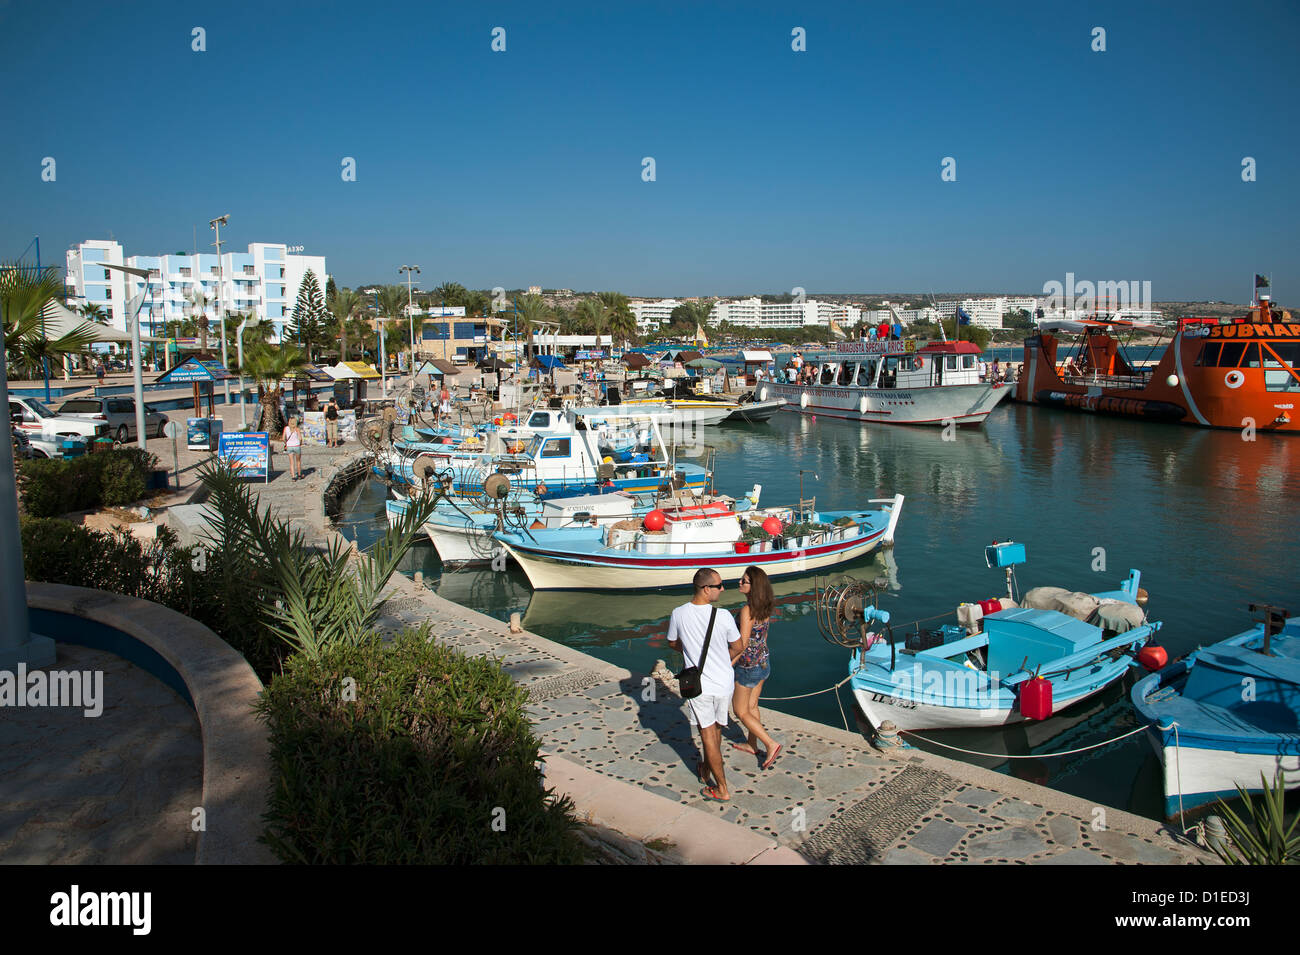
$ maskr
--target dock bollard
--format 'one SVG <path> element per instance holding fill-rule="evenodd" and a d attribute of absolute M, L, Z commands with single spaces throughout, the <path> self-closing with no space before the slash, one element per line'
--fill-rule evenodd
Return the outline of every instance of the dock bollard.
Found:
<path fill-rule="evenodd" d="M 518 612 L 513 612 L 510 617 L 509 629 L 511 633 L 521 633 L 522 629 L 520 615 Z"/>
<path fill-rule="evenodd" d="M 1204 821 L 1203 836 L 1206 848 L 1212 851 L 1226 847 L 1228 840 L 1226 829 L 1222 818 L 1217 815 L 1208 815 Z"/>
<path fill-rule="evenodd" d="M 419 587 L 424 588 L 424 576 L 422 570 L 417 570 L 414 574 L 414 583 Z"/>
<path fill-rule="evenodd" d="M 877 744 L 882 748 L 899 748 L 906 744 L 899 738 L 897 726 L 891 721 L 887 720 L 882 722 L 877 731 Z"/>

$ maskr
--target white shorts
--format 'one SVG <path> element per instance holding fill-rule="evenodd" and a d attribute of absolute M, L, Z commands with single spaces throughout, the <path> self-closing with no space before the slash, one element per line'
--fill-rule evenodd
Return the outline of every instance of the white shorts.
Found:
<path fill-rule="evenodd" d="M 715 724 L 722 726 L 728 725 L 730 696 L 715 696 L 703 694 L 693 699 L 685 701 L 685 710 L 691 726 L 705 727 Z"/>
<path fill-rule="evenodd" d="M 444 414 L 449 414 L 450 410 L 450 406 L 449 402 L 442 402 L 439 407 L 440 412 Z"/>

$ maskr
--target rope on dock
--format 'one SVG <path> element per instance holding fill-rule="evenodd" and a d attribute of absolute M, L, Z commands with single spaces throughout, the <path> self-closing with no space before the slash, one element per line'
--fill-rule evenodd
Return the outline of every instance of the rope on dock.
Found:
<path fill-rule="evenodd" d="M 1144 731 L 1147 727 L 1141 726 L 1133 730 L 1112 739 L 1087 746 L 1053 753 L 1016 755 L 1010 754 L 995 754 L 965 749 L 936 741 L 920 735 L 912 731 L 899 730 L 900 733 L 911 736 L 930 744 L 966 754 L 998 759 L 1038 759 L 1072 755 L 1103 747 L 1123 740 Z"/>
<path fill-rule="evenodd" d="M 840 711 L 845 730 L 851 732 L 843 706 L 838 693 L 839 688 L 852 679 L 852 674 L 828 688 L 804 694 L 782 697 L 764 697 L 764 702 L 797 700 L 819 695 L 828 692 L 835 691 L 835 698 Z"/>

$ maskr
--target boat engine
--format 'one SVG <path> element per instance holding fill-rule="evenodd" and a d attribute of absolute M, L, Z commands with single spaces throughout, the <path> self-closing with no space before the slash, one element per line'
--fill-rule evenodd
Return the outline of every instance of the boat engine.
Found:
<path fill-rule="evenodd" d="M 865 582 L 848 576 L 827 582 L 825 587 L 817 586 L 814 607 L 818 628 L 824 639 L 836 645 L 856 650 L 866 650 L 880 639 L 887 639 L 893 649 L 894 641 L 889 612 L 879 609 L 876 605 L 878 594 L 887 587 L 887 581 Z M 878 625 L 874 633 L 869 627 L 873 624 Z"/>

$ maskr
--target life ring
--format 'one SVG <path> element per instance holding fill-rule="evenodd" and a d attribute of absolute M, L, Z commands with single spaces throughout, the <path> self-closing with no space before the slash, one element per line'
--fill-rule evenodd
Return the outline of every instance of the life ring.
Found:
<path fill-rule="evenodd" d="M 1225 383 L 1229 388 L 1234 389 L 1240 388 L 1245 380 L 1244 374 L 1240 370 L 1233 369 L 1225 374 Z"/>
<path fill-rule="evenodd" d="M 924 357 L 920 354 L 915 355 L 916 368 L 918 371 L 923 369 L 924 365 Z"/>
<path fill-rule="evenodd" d="M 806 409 L 809 403 L 807 391 L 800 396 L 800 405 L 801 409 Z"/>
<path fill-rule="evenodd" d="M 758 396 L 760 402 L 768 400 L 768 390 L 766 386 L 763 386 L 759 391 Z"/>
<path fill-rule="evenodd" d="M 535 492 L 537 496 L 544 496 L 548 493 L 548 489 L 544 483 L 540 483 L 535 487 Z"/>
<path fill-rule="evenodd" d="M 866 415 L 868 407 L 868 398 L 864 395 L 860 397 L 859 406 L 860 414 Z"/>

